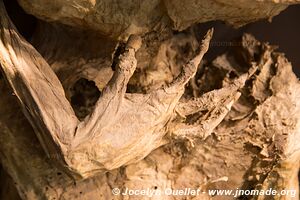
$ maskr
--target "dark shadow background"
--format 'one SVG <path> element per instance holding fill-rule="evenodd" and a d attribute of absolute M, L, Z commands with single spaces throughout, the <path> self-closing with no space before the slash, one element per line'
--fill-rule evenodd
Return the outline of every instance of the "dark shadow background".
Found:
<path fill-rule="evenodd" d="M 209 27 L 214 27 L 215 30 L 213 41 L 218 44 L 223 44 L 241 36 L 244 33 L 250 33 L 254 35 L 258 40 L 264 42 L 268 42 L 272 45 L 279 46 L 278 51 L 283 52 L 291 63 L 292 63 L 294 72 L 300 77 L 300 5 L 293 5 L 284 11 L 279 15 L 274 17 L 271 23 L 266 20 L 262 20 L 247 25 L 238 29 L 235 29 L 227 25 L 220 21 L 210 22 L 203 24 L 199 25 L 196 31 L 199 31 L 201 35 L 205 33 Z M 208 59 L 210 60 L 217 56 L 226 51 L 228 47 L 220 45 L 221 46 L 214 46 L 212 45 L 207 55 Z"/>

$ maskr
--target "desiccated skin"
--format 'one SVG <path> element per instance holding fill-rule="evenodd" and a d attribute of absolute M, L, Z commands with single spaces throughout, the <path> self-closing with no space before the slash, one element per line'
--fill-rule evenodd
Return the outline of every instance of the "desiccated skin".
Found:
<path fill-rule="evenodd" d="M 298 175 L 300 154 L 299 147 L 299 123 L 300 117 L 298 97 L 300 93 L 300 86 L 299 81 L 293 72 L 290 64 L 282 54 L 274 52 L 274 48 L 266 44 L 261 44 L 249 35 L 244 35 L 239 46 L 232 49 L 227 53 L 216 58 L 213 63 L 205 66 L 206 72 L 196 79 L 200 89 L 203 80 L 213 80 L 204 84 L 214 87 L 215 82 L 222 82 L 222 89 L 215 90 L 204 94 L 203 96 L 219 92 L 230 86 L 228 83 L 232 82 L 232 75 L 237 81 L 245 72 L 251 70 L 248 76 L 254 73 L 245 83 L 239 82 L 240 87 L 238 91 L 242 96 L 235 102 L 226 116 L 218 125 L 209 136 L 201 137 L 201 125 L 196 129 L 174 136 L 179 140 L 171 140 L 169 144 L 153 152 L 141 162 L 127 166 L 120 174 L 127 179 L 123 182 L 115 181 L 114 187 L 138 189 L 143 189 L 156 187 L 160 190 L 167 188 L 179 189 L 184 188 L 200 188 L 207 193 L 192 197 L 164 196 L 160 199 L 215 199 L 220 200 L 235 199 L 231 196 L 208 196 L 207 189 L 262 189 L 266 190 L 271 188 L 277 191 L 288 190 L 299 190 Z M 212 109 L 202 112 L 202 101 L 190 101 L 189 106 L 178 106 L 178 111 L 188 114 L 199 111 L 200 118 L 210 113 Z M 264 195 L 252 196 L 242 195 L 238 199 L 282 199 L 287 200 L 298 199 L 298 192 L 293 195 L 282 195 L 270 196 Z M 220 79 L 215 75 L 216 71 L 220 73 L 225 70 L 225 76 Z M 216 102 L 212 105 L 207 103 L 207 107 L 219 106 Z M 139 197 L 131 197 L 128 199 L 148 199 Z M 232 87 L 233 94 L 237 93 L 236 88 Z M 184 119 L 193 123 L 191 117 Z M 205 91 L 201 88 L 200 92 Z"/>
<path fill-rule="evenodd" d="M 212 63 L 198 67 L 205 72 L 195 76 L 197 65 L 176 66 L 182 73 L 168 86 L 158 89 L 150 89 L 148 94 L 127 94 L 123 89 L 134 70 L 135 64 L 135 52 L 139 46 L 139 39 L 132 38 L 128 42 L 126 51 L 121 57 L 110 83 L 103 79 L 95 81 L 97 85 L 106 85 L 100 100 L 115 113 L 102 112 L 108 119 L 106 127 L 122 131 L 124 135 L 117 137 L 117 147 L 122 147 L 125 141 L 131 143 L 127 130 L 120 130 L 117 124 L 122 122 L 119 114 L 125 113 L 125 124 L 123 128 L 138 127 L 131 132 L 146 138 L 158 138 L 156 145 L 147 140 L 137 152 L 132 152 L 112 149 L 104 150 L 107 154 L 93 154 L 94 158 L 109 159 L 108 152 L 119 157 L 121 153 L 125 159 L 116 161 L 114 156 L 104 163 L 90 163 L 83 154 L 75 164 L 68 162 L 70 169 L 62 172 L 59 165 L 54 165 L 53 160 L 46 157 L 39 142 L 44 143 L 44 149 L 58 161 L 70 161 L 68 156 L 78 155 L 85 151 L 89 154 L 98 149 L 100 153 L 103 144 L 98 140 L 102 135 L 85 144 L 79 150 L 81 140 L 90 138 L 81 138 L 78 130 L 71 132 L 79 123 L 84 125 L 80 130 L 85 130 L 86 124 L 94 124 L 88 120 L 93 119 L 93 113 L 82 122 L 77 119 L 65 96 L 59 81 L 48 64 L 34 49 L 31 45 L 21 38 L 9 21 L 2 6 L 1 11 L 1 64 L 4 74 L 15 90 L 16 98 L 0 78 L 1 97 L 0 102 L 0 153 L 1 163 L 13 179 L 22 199 L 149 199 L 142 196 L 113 196 L 110 190 L 114 187 L 136 189 L 156 188 L 161 191 L 166 188 L 181 189 L 186 187 L 193 188 L 200 188 L 205 191 L 209 189 L 262 189 L 272 188 L 277 190 L 298 188 L 299 151 L 300 109 L 299 100 L 300 84 L 291 67 L 284 55 L 274 52 L 274 48 L 266 44 L 261 44 L 249 35 L 245 35 L 236 49 L 218 57 Z M 232 199 L 232 197 L 220 196 L 209 197 L 207 193 L 196 197 L 161 196 L 157 199 Z M 273 197 L 267 196 L 239 197 L 247 199 L 273 199 L 296 200 L 299 194 L 294 197 L 281 195 Z M 138 130 L 144 130 L 141 124 L 149 125 L 151 115 L 160 132 L 147 131 L 137 134 Z M 48 137 L 37 140 L 33 131 L 15 101 L 22 100 L 23 110 L 32 125 L 36 127 L 36 135 Z M 77 77 L 72 70 L 66 71 L 59 76 L 68 89 L 67 75 Z M 140 114 L 150 114 L 133 120 L 129 116 L 136 116 L 136 105 L 143 105 Z M 76 185 L 70 177 L 69 171 L 72 175 L 93 176 L 80 181 L 76 180 Z M 180 96 L 191 88 L 197 91 L 195 97 Z M 187 81 L 194 75 L 194 87 L 187 86 Z M 54 71 L 61 60 L 53 60 L 51 67 Z M 199 63 L 201 55 L 208 49 L 208 44 L 194 61 Z M 105 174 L 99 173 L 109 167 L 118 168 Z M 94 119 L 98 119 L 96 111 L 101 106 L 99 101 L 94 111 Z M 160 76 L 160 71 L 151 70 L 152 77 Z M 148 104 L 149 100 L 142 101 L 146 97 L 159 100 Z M 104 98 L 106 94 L 114 103 L 110 104 Z M 116 95 L 119 99 L 113 95 L 109 96 L 113 91 L 122 91 Z M 85 62 L 78 58 L 78 65 Z M 148 153 L 139 151 L 149 148 Z M 128 106 L 134 100 L 135 106 Z M 67 130 L 69 134 L 64 135 L 63 130 Z M 112 140 L 113 133 L 107 138 Z M 51 149 L 56 146 L 63 149 Z M 142 157 L 130 157 L 138 154 Z M 153 105 L 160 105 L 157 110 Z M 155 148 L 150 151 L 149 145 Z M 13 76 L 17 71 L 19 76 Z M 46 72 L 45 76 L 39 75 Z M 162 114 L 157 114 L 162 109 Z M 159 55 L 156 59 L 160 61 Z"/>
<path fill-rule="evenodd" d="M 137 63 L 134 53 L 141 47 L 141 38 L 134 36 L 130 37 L 124 53 L 120 56 L 113 76 L 102 92 L 93 112 L 81 122 L 76 117 L 70 104 L 65 97 L 63 89 L 58 79 L 47 63 L 32 46 L 21 37 L 10 21 L 2 4 L 1 11 L 1 58 L 2 70 L 20 102 L 24 113 L 33 126 L 42 145 L 48 155 L 64 165 L 76 174 L 85 177 L 91 176 L 101 171 L 111 170 L 142 159 L 155 149 L 163 144 L 162 137 L 166 134 L 165 126 L 171 118 L 175 107 L 184 92 L 184 87 L 195 74 L 198 66 L 203 56 L 208 49 L 210 40 L 212 36 L 212 31 L 208 32 L 203 41 L 198 55 L 185 65 L 182 72 L 170 85 L 147 94 L 126 94 L 126 86 L 136 67 Z M 224 113 L 220 118 L 224 118 Z"/>
<path fill-rule="evenodd" d="M 175 108 L 179 114 L 169 123 L 175 125 L 178 119 L 197 126 L 190 118 L 189 114 L 200 111 L 198 118 L 209 119 L 207 114 L 226 106 L 219 103 L 227 99 L 230 89 L 232 95 L 240 93 L 240 97 L 231 107 L 226 116 L 213 131 L 210 136 L 205 136 L 191 132 L 183 136 L 170 134 L 169 143 L 151 152 L 145 159 L 116 170 L 111 171 L 105 175 L 100 175 L 80 181 L 74 185 L 68 176 L 52 165 L 52 161 L 46 158 L 31 129 L 21 112 L 14 112 L 19 109 L 14 98 L 4 84 L 0 84 L 2 93 L 1 102 L 0 113 L 8 113 L 1 116 L 1 150 L 3 154 L 1 161 L 15 181 L 22 199 L 128 199 L 128 196 L 112 196 L 111 191 L 113 187 L 136 189 L 156 188 L 162 191 L 166 188 L 181 189 L 185 187 L 200 188 L 205 191 L 209 189 L 227 189 L 272 188 L 277 190 L 298 188 L 299 150 L 298 144 L 299 132 L 299 108 L 298 97 L 300 93 L 299 81 L 293 73 L 290 65 L 282 54 L 277 54 L 271 46 L 259 43 L 249 35 L 245 35 L 242 39 L 243 46 L 236 52 L 227 53 L 215 59 L 213 63 L 205 66 L 206 72 L 197 78 L 197 85 L 210 76 L 213 82 L 206 82 L 207 86 L 212 86 L 221 80 L 223 87 L 209 92 L 188 102 L 188 98 L 182 98 Z M 294 200 L 299 196 L 273 196 L 241 197 L 248 199 L 275 199 Z M 232 199 L 231 197 L 221 196 L 209 197 L 207 193 L 190 199 Z M 185 199 L 185 197 L 162 196 L 158 199 Z M 226 75 L 222 78 L 216 77 L 214 73 L 226 70 Z M 130 196 L 129 199 L 148 199 L 141 196 Z M 201 101 L 208 97 L 207 101 L 206 110 Z M 207 89 L 198 85 L 201 92 Z M 244 83 L 245 78 L 252 77 Z M 220 91 L 227 91 L 223 95 Z"/>
<path fill-rule="evenodd" d="M 185 122 L 181 123 L 176 122 L 172 127 L 173 127 L 172 133 L 173 137 L 182 139 L 186 138 L 190 140 L 196 138 L 206 139 L 221 122 L 229 112 L 232 106 L 239 98 L 241 94 L 239 90 L 244 87 L 246 81 L 256 72 L 257 66 L 252 66 L 254 67 L 250 68 L 248 73 L 243 74 L 239 77 L 234 80 L 227 86 L 221 89 L 216 90 L 206 93 L 200 97 L 192 99 L 190 99 L 185 102 L 180 102 L 176 108 L 177 113 L 181 116 L 186 117 L 193 114 L 198 113 L 202 111 L 208 111 L 204 115 L 198 118 L 196 122 L 189 124 Z"/>

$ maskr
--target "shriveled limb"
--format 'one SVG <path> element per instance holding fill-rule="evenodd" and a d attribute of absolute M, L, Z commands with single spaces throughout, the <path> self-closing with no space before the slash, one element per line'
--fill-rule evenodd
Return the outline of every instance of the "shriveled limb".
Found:
<path fill-rule="evenodd" d="M 232 106 L 239 98 L 241 94 L 239 91 L 244 87 L 246 81 L 255 73 L 258 68 L 256 65 L 253 65 L 248 72 L 233 80 L 231 84 L 225 87 L 206 93 L 200 97 L 178 103 L 175 109 L 179 116 L 186 118 L 190 115 L 201 112 L 205 112 L 205 114 L 201 114 L 196 121 L 191 123 L 187 122 L 175 122 L 171 134 L 176 138 L 183 139 L 185 138 L 191 140 L 198 138 L 204 139 L 211 134 L 214 129 L 220 124 L 225 117 L 230 111 Z"/>
<path fill-rule="evenodd" d="M 243 87 L 244 87 L 245 83 L 256 71 L 258 67 L 254 65 L 247 73 L 243 74 L 239 77 L 232 81 L 230 85 L 204 94 L 200 97 L 187 100 L 179 102 L 175 109 L 178 114 L 182 116 L 186 116 L 205 110 L 209 110 L 215 107 L 216 104 L 219 104 L 230 96 L 234 95 L 236 93 Z"/>
<path fill-rule="evenodd" d="M 117 114 L 120 109 L 124 97 L 126 92 L 127 84 L 130 78 L 133 74 L 136 68 L 137 62 L 135 56 L 135 52 L 140 48 L 141 42 L 141 38 L 135 36 L 130 37 L 124 53 L 120 56 L 119 61 L 117 68 L 112 78 L 104 89 L 100 98 L 97 102 L 96 106 L 92 114 L 86 118 L 83 122 L 78 125 L 78 129 L 76 131 L 74 140 L 72 143 L 73 147 L 87 140 L 96 136 L 100 133 L 103 128 L 111 126 L 112 118 Z"/>
<path fill-rule="evenodd" d="M 172 136 L 178 139 L 187 139 L 191 141 L 194 139 L 199 138 L 204 139 L 212 133 L 214 129 L 218 126 L 229 112 L 230 111 L 233 104 L 237 101 L 240 96 L 240 92 L 235 92 L 235 93 L 229 96 L 227 96 L 227 99 L 223 99 L 223 101 L 218 102 L 218 104 L 212 109 L 208 111 L 205 115 L 200 117 L 197 121 L 191 124 L 185 123 L 179 123 L 177 122 L 172 131 Z"/>
<path fill-rule="evenodd" d="M 2 1 L 0 2 L 1 22 L 0 58 L 2 67 L 5 76 L 22 106 L 23 111 L 34 128 L 43 147 L 49 156 L 59 157 L 58 161 L 64 157 L 60 155 L 65 153 L 72 140 L 78 121 L 70 104 L 65 97 L 63 89 L 60 82 L 57 77 L 46 62 L 36 50 L 19 34 L 7 15 Z"/>
<path fill-rule="evenodd" d="M 89 169 L 95 171 L 101 169 L 113 169 L 122 166 L 123 163 L 131 163 L 143 158 L 156 148 L 163 144 L 162 138 L 166 133 L 165 126 L 171 118 L 175 107 L 184 92 L 184 86 L 195 73 L 203 55 L 207 51 L 212 32 L 209 32 L 201 44 L 207 48 L 201 49 L 195 60 L 183 68 L 190 73 L 183 72 L 167 87 L 162 88 L 145 95 L 139 94 L 126 94 L 124 99 L 119 99 L 121 106 L 110 120 L 110 126 L 103 127 L 97 136 L 76 146 L 72 154 L 69 154 L 69 160 L 74 161 L 69 165 L 76 165 L 72 168 L 80 169 L 83 173 L 89 173 L 85 166 L 89 165 Z M 92 150 L 90 146 L 96 147 Z M 124 141 L 119 139 L 124 137 Z M 122 154 L 119 152 L 125 152 Z"/>
<path fill-rule="evenodd" d="M 135 53 L 140 45 L 140 38 L 136 37 L 129 40 L 124 54 L 121 56 L 114 75 L 96 104 L 95 110 L 82 123 L 77 119 L 71 106 L 65 97 L 63 89 L 60 82 L 48 64 L 36 50 L 28 43 L 19 34 L 7 15 L 2 1 L 0 5 L 1 17 L 1 25 L 0 62 L 4 73 L 20 102 L 26 116 L 35 129 L 41 143 L 49 156 L 53 157 L 67 167 L 76 174 L 86 177 L 101 171 L 114 169 L 123 165 L 142 159 L 154 149 L 161 145 L 162 138 L 165 134 L 164 127 L 171 117 L 176 104 L 183 93 L 185 84 L 193 77 L 203 56 L 208 49 L 209 43 L 213 32 L 208 33 L 202 44 L 199 54 L 186 67 L 181 75 L 168 87 L 158 90 L 146 95 L 132 95 L 125 97 L 126 86 L 136 67 Z"/>

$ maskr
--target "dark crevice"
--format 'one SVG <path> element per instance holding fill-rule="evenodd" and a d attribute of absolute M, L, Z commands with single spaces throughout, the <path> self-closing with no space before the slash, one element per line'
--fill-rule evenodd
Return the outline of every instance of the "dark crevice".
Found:
<path fill-rule="evenodd" d="M 20 33 L 26 40 L 30 40 L 36 28 L 38 20 L 33 16 L 26 13 L 20 6 L 17 1 L 18 0 L 3 0 L 4 4 L 5 4 L 6 10 L 10 18 Z"/>
<path fill-rule="evenodd" d="M 208 113 L 208 110 L 204 110 L 188 115 L 187 117 L 186 115 L 186 120 L 184 121 L 188 124 L 192 124 L 196 123 L 199 119 L 201 117 Z"/>
<path fill-rule="evenodd" d="M 115 71 L 117 63 L 118 63 L 120 55 L 123 53 L 124 53 L 126 45 L 125 43 L 119 43 L 116 48 L 114 53 L 113 60 L 111 67 L 113 71 Z"/>
<path fill-rule="evenodd" d="M 95 82 L 87 80 L 87 79 L 82 78 L 75 82 L 75 83 L 71 89 L 72 94 L 71 99 L 71 104 L 74 110 L 76 115 L 80 120 L 84 119 L 87 115 L 91 113 L 96 103 L 99 98 L 101 93 L 95 84 Z"/>

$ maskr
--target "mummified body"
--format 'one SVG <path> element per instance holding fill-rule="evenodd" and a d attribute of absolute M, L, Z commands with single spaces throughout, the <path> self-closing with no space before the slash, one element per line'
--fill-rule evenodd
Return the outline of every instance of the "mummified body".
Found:
<path fill-rule="evenodd" d="M 167 188 L 200 188 L 204 191 L 209 189 L 246 188 L 266 189 L 270 187 L 279 190 L 297 188 L 297 176 L 299 165 L 299 146 L 296 142 L 299 135 L 299 105 L 297 101 L 300 91 L 299 82 L 293 73 L 289 64 L 282 54 L 275 53 L 272 47 L 258 42 L 248 34 L 244 36 L 239 48 L 218 57 L 212 64 L 198 65 L 208 48 L 212 32 L 208 32 L 199 50 L 194 38 L 187 36 L 167 39 L 159 44 L 151 61 L 146 59 L 152 52 L 144 45 L 140 48 L 142 41 L 138 36 L 131 36 L 113 71 L 110 67 L 112 58 L 99 57 L 93 60 L 86 54 L 80 58 L 72 56 L 72 52 L 65 51 L 63 45 L 61 52 L 65 53 L 51 55 L 57 44 L 67 43 L 68 38 L 58 38 L 68 31 L 59 26 L 51 28 L 62 34 L 49 36 L 51 42 L 44 44 L 38 41 L 38 35 L 34 43 L 43 57 L 27 42 L 18 33 L 6 14 L 1 3 L 1 27 L 0 60 L 4 76 L 13 90 L 9 90 L 7 85 L 1 80 L 1 113 L 0 124 L 2 129 L 1 138 L 1 162 L 16 183 L 21 197 L 25 199 L 100 199 L 122 199 L 122 196 L 112 196 L 111 189 L 115 187 L 137 189 L 156 188 L 160 190 Z M 102 93 L 92 112 L 80 122 L 66 97 L 70 92 L 71 85 L 82 76 L 94 81 Z M 192 46 L 191 53 L 180 60 L 173 52 L 188 43 Z M 125 93 L 128 82 L 130 87 L 145 93 Z M 189 198 L 201 199 L 212 198 L 205 194 Z M 144 62 L 151 62 L 152 68 L 143 68 Z M 161 196 L 153 198 L 162 199 L 175 199 L 171 196 Z M 89 42 L 78 38 L 74 45 Z M 71 62 L 78 69 L 74 70 L 66 68 Z M 108 76 L 90 74 L 97 70 Z M 140 70 L 131 79 L 137 66 Z M 283 200 L 297 197 L 281 196 Z M 133 196 L 129 199 L 143 199 L 139 196 Z M 267 197 L 260 196 L 252 198 L 263 199 Z M 147 35 L 142 42 L 147 43 Z M 22 112 L 16 102 L 21 104 Z M 87 34 L 79 31 L 79 35 Z M 223 199 L 227 197 L 213 197 Z"/>

